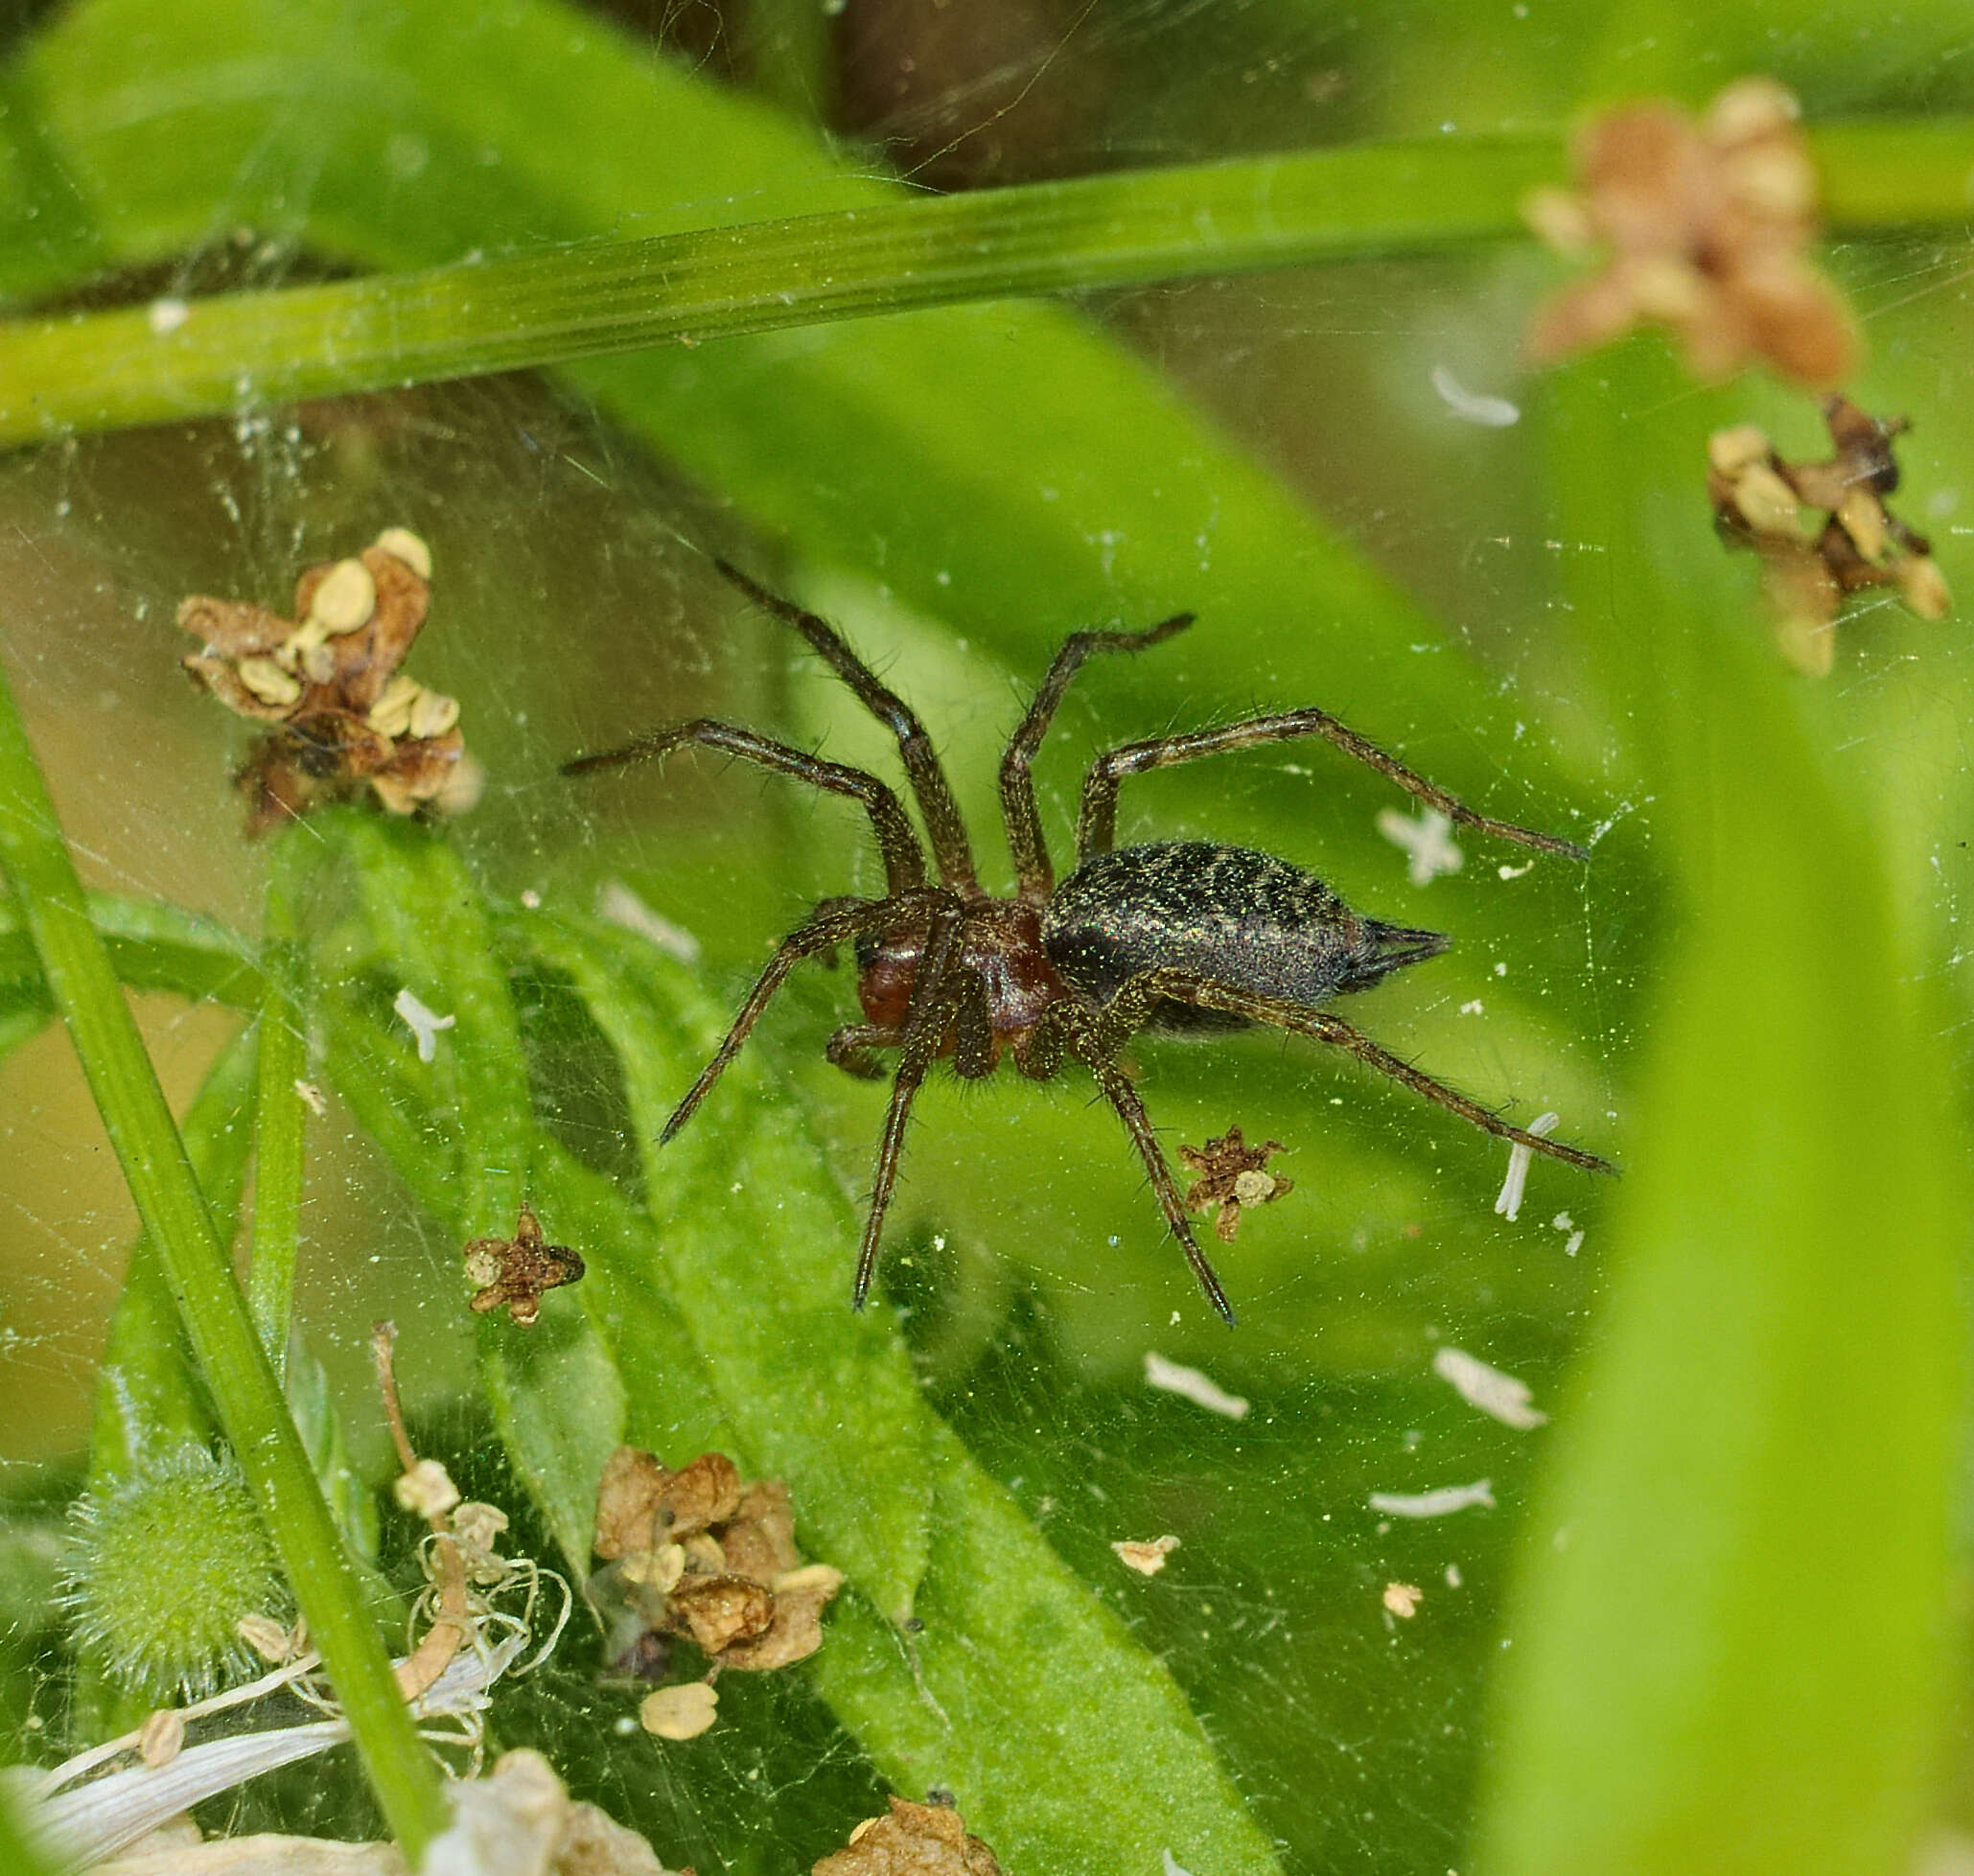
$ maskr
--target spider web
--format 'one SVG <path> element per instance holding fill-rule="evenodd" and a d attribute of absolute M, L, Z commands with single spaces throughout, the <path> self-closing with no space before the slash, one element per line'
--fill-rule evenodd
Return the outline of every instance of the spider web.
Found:
<path fill-rule="evenodd" d="M 1596 1301 L 1599 1192 L 1538 1161 L 1519 1218 L 1495 1214 L 1506 1150 L 1304 1042 L 1259 1034 L 1206 1048 L 1146 1040 L 1131 1051 L 1168 1150 L 1227 1129 L 1282 1141 L 1294 1193 L 1251 1214 L 1217 1260 L 1242 1322 L 1230 1337 L 1201 1309 L 1125 1140 L 1084 1078 L 926 1087 L 892 1216 L 883 1273 L 936 1403 L 1084 1579 L 1173 1670 L 1292 1870 L 1435 1871 L 1461 1868 L 1508 1572 L 1544 1437 L 1476 1412 L 1432 1368 L 1454 1346 L 1521 1379 L 1551 1406 Z M 739 767 L 681 759 L 607 808 L 555 774 L 568 755 L 671 718 L 721 715 L 894 776 L 886 738 L 777 625 L 748 614 L 708 570 L 703 549 L 764 553 L 725 510 L 558 388 L 512 378 L 53 447 L 0 461 L 9 669 L 89 885 L 255 926 L 261 880 L 226 775 L 245 737 L 174 675 L 175 601 L 194 591 L 285 605 L 297 569 L 405 524 L 432 544 L 436 603 L 411 662 L 424 682 L 455 695 L 491 785 L 455 838 L 489 891 L 588 905 L 614 879 L 690 939 L 709 984 L 735 1000 L 774 938 L 825 893 L 877 891 L 876 860 L 855 813 Z M 1518 255 L 1372 265 L 1122 295 L 1093 311 L 1436 616 L 1500 685 L 1533 742 L 1592 748 L 1560 620 L 1558 565 L 1601 544 L 1560 537 L 1516 425 L 1475 423 L 1466 394 L 1509 397 L 1535 263 Z M 1527 57 L 1427 6 L 1335 24 L 1283 0 L 980 6 L 979 43 L 897 97 L 867 21 L 862 124 L 905 172 L 933 182 L 991 181 L 1545 114 Z M 1657 915 L 1621 870 L 1570 869 L 1462 836 L 1463 870 L 1418 885 L 1374 818 L 1412 805 L 1329 752 L 1291 747 L 1131 782 L 1119 840 L 1201 838 L 1261 845 L 1323 873 L 1368 914 L 1455 933 L 1458 950 L 1356 1001 L 1352 1020 L 1456 1085 L 1599 1134 L 1621 1098 L 1641 932 Z M 135 1223 L 63 1037 L 51 1030 L 0 1064 L 0 1213 L 8 1226 L 0 1342 L 0 1486 L 19 1482 L 7 1540 L 32 1582 L 38 1505 L 85 1452 L 102 1337 Z M 735 1691 L 713 1742 L 670 1754 L 621 1729 L 631 1704 L 563 1661 L 503 1711 L 503 1735 L 591 1765 L 594 1793 L 667 1855 L 769 1871 L 816 1853 L 817 1818 L 868 1816 L 879 1789 L 854 1745 L 795 1676 Z M 345 1114 L 312 1131 L 301 1318 L 367 1469 L 385 1470 L 363 1347 L 374 1318 L 400 1322 L 403 1381 L 436 1449 L 470 1455 L 483 1435 L 452 1243 L 418 1215 Z M 1006 885 L 993 767 L 1034 679 L 897 605 L 862 571 L 809 566 L 795 576 L 934 730 L 990 884 Z M 1214 648 L 1208 585 L 1200 628 L 1127 673 L 1092 666 L 1066 702 L 1037 770 L 1045 822 L 1060 864 L 1082 762 L 1108 743 L 1197 724 L 1187 687 Z M 821 1065 L 827 1031 L 852 1016 L 848 976 L 808 969 L 774 1006 L 753 1043 L 811 1117 L 850 1192 L 864 1193 L 883 1098 Z M 1839 104 L 1920 95 L 1939 66 L 1882 29 L 1838 82 L 1805 45 L 1783 48 Z M 151 994 L 139 1015 L 179 1109 L 236 1019 Z M 294 1773 L 207 1821 L 360 1829 L 361 1807 Z M 1943 261 L 1891 251 L 1846 255 L 1868 314 L 1955 285 Z M 1239 648 L 1254 706 L 1377 713 L 1381 699 L 1284 694 L 1261 643 Z M 1148 1355 L 1195 1368 L 1247 1405 L 1240 1418 L 1146 1381 Z M 1372 1504 L 1486 1480 L 1494 1505 L 1420 1517 Z M 1131 1575 L 1112 1544 L 1178 1537 L 1157 1576 Z M 1521 1025 L 1540 1027 L 1555 1085 L 1521 1085 Z M 1614 780 L 1584 803 L 1598 824 L 1650 811 Z M 1937 479 L 1917 524 L 1954 535 L 1958 486 Z M 1888 651 L 1848 682 L 1880 692 L 1916 682 Z M 1472 743 L 1447 724 L 1407 743 L 1415 766 Z M 31 1755 L 45 1716 L 31 1673 L 14 1737 Z M 525 1517 L 519 1489 L 487 1461 L 475 1489 Z M 307 257 L 257 252 L 254 277 L 276 282 Z M 1513 742 L 1485 753 L 1504 784 L 1518 768 Z"/>

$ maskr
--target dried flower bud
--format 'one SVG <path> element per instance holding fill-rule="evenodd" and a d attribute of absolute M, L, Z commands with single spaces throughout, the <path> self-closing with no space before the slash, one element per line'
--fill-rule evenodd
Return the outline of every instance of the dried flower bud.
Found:
<path fill-rule="evenodd" d="M 699 1736 L 712 1725 L 716 1718 L 717 1696 L 715 1689 L 702 1680 L 657 1689 L 643 1700 L 639 1708 L 639 1723 L 647 1732 L 667 1740 L 682 1741 Z"/>
<path fill-rule="evenodd" d="M 302 685 L 271 657 L 250 657 L 239 660 L 236 667 L 241 683 L 265 703 L 275 706 L 296 704 L 302 693 Z"/>
<path fill-rule="evenodd" d="M 365 717 L 366 724 L 383 735 L 394 738 L 405 734 L 410 728 L 414 706 L 423 693 L 423 685 L 406 674 L 399 673 L 392 677 L 381 696 Z"/>
<path fill-rule="evenodd" d="M 421 537 L 403 527 L 390 527 L 381 532 L 374 543 L 375 546 L 406 564 L 422 579 L 429 581 L 431 575 L 431 555 L 428 545 Z"/>
<path fill-rule="evenodd" d="M 309 616 L 334 637 L 355 632 L 368 622 L 377 609 L 377 590 L 372 574 L 360 559 L 346 559 L 336 564 L 316 587 L 309 607 Z"/>
<path fill-rule="evenodd" d="M 429 1519 L 443 1516 L 460 1503 L 460 1495 L 443 1466 L 437 1460 L 422 1459 L 394 1482 L 392 1494 L 403 1509 Z"/>
<path fill-rule="evenodd" d="M 409 712 L 409 733 L 415 738 L 423 740 L 441 736 L 457 723 L 461 708 L 456 698 L 426 689 L 414 700 Z"/>

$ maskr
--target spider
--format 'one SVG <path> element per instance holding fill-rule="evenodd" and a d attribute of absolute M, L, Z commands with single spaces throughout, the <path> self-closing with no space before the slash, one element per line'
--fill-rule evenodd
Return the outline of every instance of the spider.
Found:
<path fill-rule="evenodd" d="M 1202 1037 L 1265 1025 L 1327 1041 L 1496 1137 L 1593 1172 L 1615 1170 L 1597 1155 L 1518 1127 L 1393 1054 L 1320 1006 L 1446 950 L 1448 937 L 1361 916 L 1318 878 L 1280 858 L 1232 845 L 1190 840 L 1114 847 L 1116 794 L 1122 777 L 1229 752 L 1315 735 L 1363 762 L 1458 824 L 1542 851 L 1586 861 L 1580 845 L 1475 813 L 1322 710 L 1307 707 L 1119 746 L 1094 760 L 1081 790 L 1075 870 L 1058 882 L 1042 834 L 1030 766 L 1075 673 L 1095 653 L 1139 653 L 1187 629 L 1196 615 L 1185 612 L 1147 629 L 1077 632 L 1060 648 L 1002 756 L 998 792 L 1018 887 L 1010 898 L 984 891 L 951 788 L 920 719 L 868 668 L 831 626 L 718 560 L 718 570 L 757 604 L 793 627 L 893 734 L 929 838 L 938 884 L 898 798 L 883 780 L 725 722 L 696 718 L 566 764 L 564 774 L 588 774 L 703 745 L 859 802 L 870 819 L 886 872 L 883 897 L 829 897 L 778 944 L 718 1048 L 663 1125 L 661 1144 L 675 1136 L 700 1106 L 797 963 L 852 945 L 865 1021 L 839 1027 L 826 1043 L 826 1059 L 858 1077 L 881 1078 L 880 1052 L 897 1052 L 851 1297 L 860 1309 L 868 1297 L 911 1108 L 933 1060 L 948 1055 L 961 1078 L 987 1077 L 1007 1054 L 1025 1077 L 1048 1081 L 1071 1055 L 1088 1069 L 1135 1145 L 1166 1220 L 1213 1307 L 1231 1325 L 1234 1313 L 1187 1217 L 1173 1176 L 1119 1053 L 1137 1031 Z"/>

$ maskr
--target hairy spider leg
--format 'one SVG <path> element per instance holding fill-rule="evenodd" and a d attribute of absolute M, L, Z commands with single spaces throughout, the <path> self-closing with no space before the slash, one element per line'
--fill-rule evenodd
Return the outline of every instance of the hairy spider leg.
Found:
<path fill-rule="evenodd" d="M 1113 847 L 1117 793 L 1121 777 L 1237 750 L 1318 735 L 1382 775 L 1456 823 L 1543 851 L 1587 861 L 1588 851 L 1574 843 L 1476 813 L 1322 710 L 1312 707 L 1249 719 L 1217 729 L 1176 734 L 1121 746 L 1096 758 L 1085 779 L 1078 826 L 1079 862 Z"/>
<path fill-rule="evenodd" d="M 1211 1262 L 1198 1244 L 1166 1158 L 1137 1090 L 1112 1060 L 1094 1058 L 1088 1063 L 1101 1089 L 1125 1124 L 1138 1151 L 1163 1213 L 1193 1271 L 1213 1307 L 1231 1329 L 1237 1320 Z"/>
<path fill-rule="evenodd" d="M 825 1059 L 832 1065 L 859 1078 L 869 1080 L 882 1078 L 886 1069 L 873 1053 L 876 1049 L 894 1049 L 902 1046 L 903 1031 L 895 1026 L 865 1024 L 845 1025 L 832 1032 L 825 1045 Z"/>
<path fill-rule="evenodd" d="M 870 670 L 830 625 L 815 614 L 771 592 L 723 559 L 714 558 L 717 570 L 760 606 L 795 628 L 860 700 L 894 734 L 907 776 L 923 815 L 941 879 L 948 886 L 969 896 L 979 896 L 978 881 L 970 846 L 957 804 L 927 731 L 914 711 Z"/>
<path fill-rule="evenodd" d="M 923 892 L 875 901 L 829 900 L 801 927 L 782 940 L 752 988 L 719 1047 L 667 1120 L 659 1137 L 661 1146 L 669 1142 L 683 1127 L 745 1042 L 758 1017 L 798 962 L 834 945 L 848 942 L 864 933 L 884 928 L 907 916 L 931 893 Z"/>
<path fill-rule="evenodd" d="M 562 774 L 573 776 L 662 757 L 686 743 L 708 747 L 777 773 L 787 775 L 820 789 L 859 800 L 868 814 L 883 858 L 889 896 L 895 897 L 922 889 L 926 881 L 923 852 L 896 796 L 883 781 L 864 771 L 833 763 L 769 739 L 751 730 L 709 719 L 698 719 L 648 733 L 616 749 L 573 759 L 563 766 Z"/>
<path fill-rule="evenodd" d="M 1065 997 L 1047 1007 L 1016 1053 L 1017 1068 L 1030 1078 L 1048 1081 L 1058 1071 L 1065 1042 L 1090 1070 L 1101 1091 L 1121 1120 L 1138 1152 L 1164 1216 L 1208 1299 L 1230 1328 L 1237 1321 L 1214 1267 L 1199 1246 L 1167 1160 L 1137 1090 L 1117 1064 L 1118 1046 L 1103 1046 L 1096 1028 L 1101 1015 Z"/>
<path fill-rule="evenodd" d="M 1289 1000 L 1250 992 L 1192 972 L 1155 968 L 1135 974 L 1122 985 L 1090 1024 L 1090 1047 L 1099 1056 L 1110 1059 L 1142 1026 L 1155 1003 L 1165 998 L 1239 1016 L 1259 1024 L 1305 1034 L 1337 1047 L 1490 1134 L 1589 1171 L 1614 1175 L 1616 1169 L 1597 1155 L 1505 1123 L 1490 1110 L 1394 1055 L 1340 1018 Z"/>
<path fill-rule="evenodd" d="M 883 1224 L 894 1186 L 906 1126 L 917 1093 L 941 1047 L 956 1000 L 951 979 L 964 915 L 952 902 L 933 914 L 924 953 L 915 980 L 898 1063 L 881 1134 L 852 1293 L 853 1309 L 863 1309 L 871 1284 Z"/>
<path fill-rule="evenodd" d="M 1020 897 L 1036 904 L 1045 901 L 1054 886 L 1053 869 L 1033 795 L 1030 767 L 1072 679 L 1088 657 L 1099 652 L 1137 653 L 1167 638 L 1193 624 L 1196 614 L 1185 612 L 1145 630 L 1083 631 L 1071 636 L 1061 646 L 1007 747 L 1000 767 L 999 789 L 1007 840 L 1013 859 Z"/>

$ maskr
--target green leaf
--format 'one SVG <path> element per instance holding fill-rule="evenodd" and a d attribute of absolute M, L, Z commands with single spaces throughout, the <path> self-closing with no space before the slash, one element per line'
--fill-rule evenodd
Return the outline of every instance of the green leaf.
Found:
<path fill-rule="evenodd" d="M 718 1015 L 682 967 L 621 932 L 545 914 L 523 932 L 534 956 L 568 976 L 619 1055 L 645 1157 L 664 1284 L 754 1468 L 788 1478 L 802 1522 L 822 1555 L 843 1567 L 894 1622 L 909 1617 L 924 1561 L 931 1489 L 922 1407 L 902 1344 L 875 1313 L 854 1317 L 848 1309 L 849 1216 L 841 1194 L 816 1173 L 817 1155 L 794 1104 L 765 1100 L 757 1069 L 731 1069 L 716 1097 L 729 1116 L 686 1131 L 661 1154 L 650 1145 L 702 1055 L 718 1040 Z"/>
<path fill-rule="evenodd" d="M 1155 1867 L 1161 1848 L 1191 1849 L 1202 1869 L 1270 1871 L 1278 1866 L 1172 1679 L 1093 1596 L 920 1399 L 886 1311 L 851 1316 L 847 1299 L 856 1228 L 805 1129 L 745 1054 L 731 1066 L 691 1124 L 661 1152 L 653 1143 L 665 1113 L 719 1033 L 718 1019 L 683 967 L 618 931 L 545 912 L 518 929 L 536 956 L 569 975 L 619 1056 L 658 1199 L 662 1268 L 753 1465 L 788 1477 L 805 1541 L 844 1568 L 863 1594 L 834 1619 L 818 1669 L 820 1687 L 899 1790 L 945 1782 L 1012 1868 Z M 907 1600 L 915 1621 L 903 1634 L 876 1616 Z"/>
<path fill-rule="evenodd" d="M 1702 535 L 1684 561 L 1668 552 L 1663 493 L 1687 464 L 1697 483 L 1708 413 L 1637 348 L 1569 381 L 1558 461 L 1582 536 L 1610 544 L 1598 602 L 1623 597 L 1593 641 L 1597 669 L 1637 747 L 1683 868 L 1683 916 L 1659 980 L 1630 1172 L 1612 1237 L 1613 1289 L 1591 1360 L 1560 1420 L 1557 1462 L 1531 1527 L 1524 1589 L 1502 1690 L 1486 1866 L 1505 1872 L 1878 1871 L 1908 1867 L 1940 1736 L 1949 1549 L 1964 1365 L 1958 1269 L 1964 1251 L 1966 1136 L 1950 1118 L 1928 1008 L 1902 966 L 1884 862 L 1831 777 L 1808 703 L 1733 595 L 1733 576 Z"/>
<path fill-rule="evenodd" d="M 124 1476 L 141 1450 L 151 1443 L 210 1442 L 216 1430 L 211 1403 L 199 1379 L 155 1246 L 146 1235 L 134 1245 L 104 1354 L 91 1447 L 90 1485 L 99 1491 Z M 186 1114 L 182 1131 L 188 1156 L 221 1238 L 229 1243 L 235 1234 L 252 1139 L 250 1116 L 257 1053 L 255 1031 L 249 1027 L 241 1029 L 216 1060 Z"/>
<path fill-rule="evenodd" d="M 84 895 L 91 924 L 102 938 L 119 979 L 132 987 L 165 989 L 193 1000 L 207 998 L 237 1007 L 253 1008 L 260 995 L 260 971 L 250 944 L 215 920 L 164 903 L 93 892 Z M 40 964 L 15 907 L 0 903 L 0 984 L 33 986 L 42 984 Z"/>

